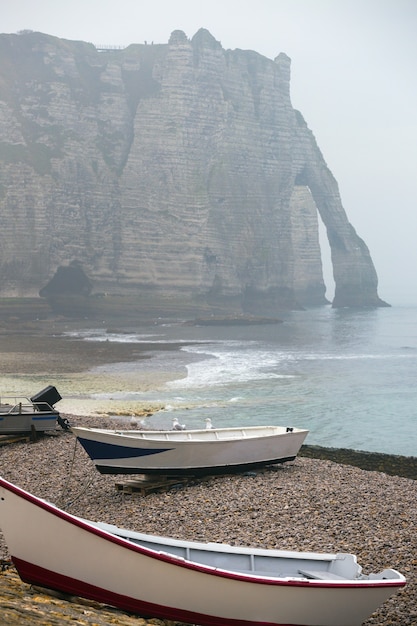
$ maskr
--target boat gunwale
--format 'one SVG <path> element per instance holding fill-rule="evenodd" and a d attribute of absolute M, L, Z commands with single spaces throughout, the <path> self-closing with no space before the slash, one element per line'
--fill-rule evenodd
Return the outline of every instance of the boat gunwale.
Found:
<path fill-rule="evenodd" d="M 289 437 L 299 435 L 305 435 L 305 438 L 309 433 L 308 429 L 293 428 L 291 431 L 282 430 L 282 433 L 276 430 L 286 427 L 266 425 L 268 426 L 239 427 L 204 429 L 164 430 L 130 430 L 93 428 L 78 426 L 74 426 L 71 430 L 77 438 L 92 438 L 92 435 L 99 435 L 107 438 L 112 437 L 122 440 L 135 440 L 139 441 L 173 443 L 177 444 L 200 443 L 223 443 L 239 442 L 247 440 L 252 441 L 282 437 Z M 235 434 L 241 433 L 241 437 L 232 436 L 228 437 L 217 436 L 217 433 L 221 435 L 229 432 Z M 76 434 L 80 431 L 80 435 Z"/>
<path fill-rule="evenodd" d="M 399 579 L 348 579 L 341 581 L 322 580 L 290 577 L 260 576 L 253 572 L 243 573 L 236 571 L 223 569 L 193 561 L 188 561 L 182 557 L 159 551 L 139 545 L 94 525 L 86 520 L 73 515 L 59 508 L 45 500 L 37 497 L 0 476 L 0 487 L 20 498 L 64 521 L 100 538 L 147 557 L 208 575 L 259 584 L 278 586 L 289 586 L 319 588 L 350 588 L 403 587 L 406 583 L 405 577 L 394 569 Z M 196 542 L 177 540 L 184 545 L 196 546 Z M 235 547 L 225 544 L 215 544 L 229 549 Z M 258 548 L 246 548 L 257 554 Z M 320 559 L 320 553 L 311 553 L 317 555 L 316 560 Z M 298 558 L 304 554 L 311 554 L 299 552 Z M 4 496 L 0 496 L 0 500 L 4 500 Z M 284 554 L 286 551 L 277 551 Z M 267 550 L 271 557 L 271 551 Z M 235 548 L 239 551 L 239 547 Z"/>

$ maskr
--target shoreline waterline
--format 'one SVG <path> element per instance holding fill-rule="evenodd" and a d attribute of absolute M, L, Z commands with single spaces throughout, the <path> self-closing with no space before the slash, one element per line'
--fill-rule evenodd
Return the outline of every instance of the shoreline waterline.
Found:
<path fill-rule="evenodd" d="M 331 461 L 343 465 L 350 465 L 371 472 L 373 471 L 382 472 L 390 476 L 397 476 L 407 478 L 413 480 L 417 480 L 417 457 L 413 457 L 373 452 L 355 450 L 343 448 L 335 448 L 304 444 L 300 450 L 299 455 L 307 458 Z"/>
<path fill-rule="evenodd" d="M 162 389 L 167 382 L 187 377 L 186 367 L 180 363 L 174 368 L 170 360 L 169 369 L 153 368 L 151 363 L 156 353 L 170 353 L 183 347 L 184 343 L 116 342 L 92 342 L 67 336 L 61 333 L 55 334 L 44 333 L 32 335 L 8 332 L 0 335 L 0 347 L 2 354 L 2 365 L 0 371 L 0 396 L 22 396 L 29 397 L 47 385 L 55 385 L 63 398 L 57 406 L 60 412 L 78 415 L 106 415 L 113 414 L 140 415 L 146 410 L 160 410 L 165 405 L 157 402 L 150 407 L 148 401 L 116 399 L 118 395 L 132 393 L 139 394 Z"/>
<path fill-rule="evenodd" d="M 413 375 L 417 362 L 417 325 L 415 311 L 335 311 L 321 308 L 288 314 L 284 324 L 272 325 L 198 327 L 180 320 L 155 320 L 153 324 L 138 323 L 116 327 L 102 322 L 84 321 L 44 325 L 35 332 L 24 328 L 20 336 L 0 336 L 3 360 L 1 393 L 8 391 L 31 394 L 49 384 L 55 384 L 64 398 L 59 407 L 62 412 L 99 415 L 133 415 L 152 413 L 146 425 L 152 428 L 170 428 L 173 414 L 189 428 L 200 428 L 208 416 L 216 427 L 282 424 L 309 429 L 308 444 L 412 457 L 416 456 L 415 440 L 412 435 L 417 417 L 417 395 Z"/>

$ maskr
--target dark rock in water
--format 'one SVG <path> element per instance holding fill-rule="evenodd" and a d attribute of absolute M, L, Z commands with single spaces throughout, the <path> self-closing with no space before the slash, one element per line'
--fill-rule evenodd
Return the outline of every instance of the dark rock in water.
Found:
<path fill-rule="evenodd" d="M 213 316 L 205 318 L 198 318 L 192 321 L 185 322 L 186 325 L 199 326 L 228 326 L 251 325 L 255 325 L 276 324 L 283 323 L 283 321 L 279 319 L 258 317 L 252 316 L 238 315 L 240 316 Z"/>

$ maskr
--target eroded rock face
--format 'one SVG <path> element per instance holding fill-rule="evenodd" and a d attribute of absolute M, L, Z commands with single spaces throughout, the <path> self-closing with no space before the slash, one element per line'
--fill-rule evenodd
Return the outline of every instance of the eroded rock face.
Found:
<path fill-rule="evenodd" d="M 57 268 L 78 259 L 98 290 L 159 293 L 173 297 L 227 303 L 255 312 L 326 303 L 318 236 L 318 213 L 327 227 L 336 284 L 335 306 L 383 306 L 378 296 L 376 272 L 366 246 L 349 223 L 339 195 L 338 186 L 300 113 L 293 109 L 290 99 L 290 59 L 282 53 L 273 61 L 251 51 L 226 50 L 203 28 L 190 41 L 182 31 L 174 31 L 167 45 L 132 45 L 124 50 L 99 52 L 90 44 L 62 40 L 37 33 L 0 36 L 0 208 L 3 219 L 0 240 L 1 293 L 36 293 L 54 274 Z"/>

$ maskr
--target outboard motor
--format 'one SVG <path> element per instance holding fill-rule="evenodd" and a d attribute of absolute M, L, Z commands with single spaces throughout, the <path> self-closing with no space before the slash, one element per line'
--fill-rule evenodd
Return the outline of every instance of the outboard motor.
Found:
<path fill-rule="evenodd" d="M 60 425 L 62 429 L 67 431 L 71 430 L 71 426 L 70 423 L 67 418 L 64 418 L 59 415 L 58 414 L 57 421 L 59 425 Z"/>
<path fill-rule="evenodd" d="M 67 418 L 61 417 L 58 411 L 54 408 L 54 404 L 61 400 L 61 396 L 55 387 L 50 385 L 31 397 L 30 400 L 39 412 L 53 412 L 56 416 L 56 421 L 63 430 L 71 430 L 71 426 Z"/>
<path fill-rule="evenodd" d="M 40 412 L 51 411 L 51 410 L 55 403 L 62 399 L 55 386 L 48 386 L 30 398 L 31 401 L 36 407 Z"/>

